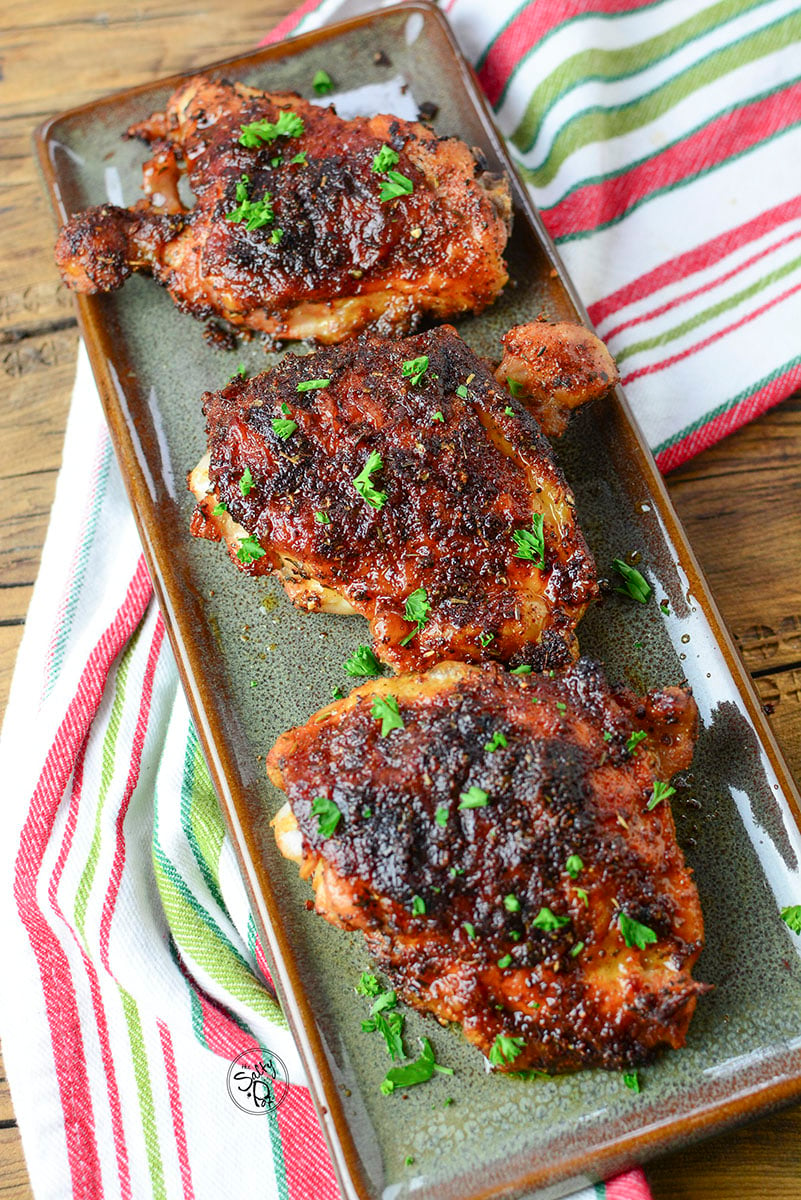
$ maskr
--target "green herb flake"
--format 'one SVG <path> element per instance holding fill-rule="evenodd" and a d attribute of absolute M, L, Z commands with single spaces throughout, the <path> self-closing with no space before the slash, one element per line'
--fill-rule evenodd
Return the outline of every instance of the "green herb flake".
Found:
<path fill-rule="evenodd" d="M 272 418 L 271 425 L 276 435 L 282 440 L 286 440 L 296 432 L 298 425 L 296 421 L 285 418 Z"/>
<path fill-rule="evenodd" d="M 253 488 L 254 482 L 249 468 L 247 465 L 239 481 L 239 485 L 240 491 L 243 497 L 247 497 Z"/>
<path fill-rule="evenodd" d="M 631 948 L 635 947 L 643 951 L 647 945 L 658 941 L 657 935 L 653 930 L 628 916 L 625 912 L 621 912 L 619 918 L 619 928 L 627 947 Z"/>
<path fill-rule="evenodd" d="M 374 997 L 378 995 L 381 991 L 381 986 L 376 976 L 368 972 L 362 972 L 359 981 L 355 989 L 358 993 L 365 996 Z"/>
<path fill-rule="evenodd" d="M 511 965 L 512 961 L 511 955 L 507 954 L 497 960 L 497 966 L 502 969 L 505 969 Z"/>
<path fill-rule="evenodd" d="M 311 380 L 303 381 L 297 385 L 296 390 L 299 394 L 314 390 L 319 390 L 330 386 L 331 378 L 317 378 Z"/>
<path fill-rule="evenodd" d="M 507 405 L 504 410 L 506 416 L 516 417 L 515 411 L 511 407 Z"/>
<path fill-rule="evenodd" d="M 434 413 L 432 417 L 432 421 L 440 422 L 444 423 L 444 417 L 443 412 L 439 410 Z"/>
<path fill-rule="evenodd" d="M 532 529 L 517 529 L 513 531 L 512 536 L 517 548 L 514 557 L 533 562 L 538 569 L 543 570 L 545 566 L 544 551 L 544 534 L 543 517 L 537 513 L 532 515 Z"/>
<path fill-rule="evenodd" d="M 543 906 L 532 922 L 533 926 L 545 932 L 553 932 L 570 923 L 570 917 L 554 914 L 550 908 Z"/>
<path fill-rule="evenodd" d="M 212 516 L 218 516 L 223 514 L 228 511 L 226 505 L 222 501 L 218 501 L 218 502 L 212 510 Z"/>
<path fill-rule="evenodd" d="M 521 907 L 519 899 L 512 893 L 505 895 L 503 903 L 506 910 L 511 913 L 515 913 L 519 912 Z"/>
<path fill-rule="evenodd" d="M 236 185 L 236 193 L 237 207 L 226 215 L 226 220 L 235 223 L 244 223 L 247 231 L 251 232 L 271 223 L 274 218 L 271 202 L 271 194 L 267 191 L 261 199 L 255 201 L 248 198 L 249 176 L 243 174 Z"/>
<path fill-rule="evenodd" d="M 371 170 L 376 173 L 384 173 L 399 161 L 399 155 L 389 146 L 384 144 L 375 156 L 372 163 Z"/>
<path fill-rule="evenodd" d="M 500 729 L 493 732 L 492 739 L 483 746 L 486 753 L 493 753 L 499 748 L 506 748 L 508 745 L 508 741 L 504 733 Z"/>
<path fill-rule="evenodd" d="M 634 1071 L 623 1073 L 622 1078 L 624 1085 L 630 1090 L 637 1094 L 639 1094 L 641 1090 L 638 1073 L 635 1069 Z"/>
<path fill-rule="evenodd" d="M 575 880 L 583 869 L 584 865 L 582 860 L 579 855 L 573 854 L 568 857 L 565 865 L 565 869 L 572 879 Z"/>
<path fill-rule="evenodd" d="M 644 604 L 648 601 L 652 593 L 652 588 L 639 571 L 620 559 L 615 558 L 612 565 L 621 576 L 623 580 L 623 586 L 614 589 L 618 592 Z"/>
<path fill-rule="evenodd" d="M 360 645 L 350 658 L 342 666 L 348 675 L 355 677 L 374 676 L 382 673 L 382 667 L 371 648 L 366 645 Z"/>
<path fill-rule="evenodd" d="M 478 640 L 482 647 L 486 649 L 490 645 L 494 639 L 494 634 L 488 633 L 483 633 L 479 635 Z"/>
<path fill-rule="evenodd" d="M 399 713 L 398 701 L 394 696 L 388 695 L 383 697 L 378 696 L 374 697 L 371 715 L 382 722 L 380 736 L 385 737 L 394 729 L 404 729 L 405 725 Z"/>
<path fill-rule="evenodd" d="M 384 1040 L 388 1055 L 392 1061 L 396 1061 L 404 1057 L 404 1049 L 402 1039 L 402 1033 L 404 1021 L 403 1013 L 393 1010 L 385 1012 L 379 1012 L 361 1023 L 362 1030 L 366 1032 L 379 1032 Z"/>
<path fill-rule="evenodd" d="M 317 523 L 324 525 L 330 525 L 331 521 L 329 516 L 324 510 L 319 510 L 314 513 L 314 518 Z"/>
<path fill-rule="evenodd" d="M 510 670 L 510 674 L 515 675 L 526 675 L 531 674 L 533 668 L 529 665 L 524 664 Z"/>
<path fill-rule="evenodd" d="M 526 394 L 526 390 L 524 385 L 510 377 L 507 376 L 506 380 L 507 386 L 513 397 L 518 398 Z"/>
<path fill-rule="evenodd" d="M 473 924 L 469 922 L 463 922 L 463 927 L 467 935 L 470 940 L 475 940 L 476 936 L 475 928 Z"/>
<path fill-rule="evenodd" d="M 489 1053 L 489 1060 L 493 1065 L 500 1066 L 507 1065 L 515 1061 L 526 1047 L 525 1039 L 498 1034 Z"/>
<path fill-rule="evenodd" d="M 238 378 L 247 379 L 247 371 L 244 364 L 240 363 L 237 368 L 237 369 L 230 377 L 228 381 L 229 384 Z"/>
<path fill-rule="evenodd" d="M 488 793 L 479 787 L 475 786 L 471 786 L 464 792 L 460 794 L 460 798 L 459 809 L 473 809 L 486 806 L 488 802 L 489 797 Z"/>
<path fill-rule="evenodd" d="M 463 399 L 467 399 L 469 394 L 468 389 L 466 385 L 459 385 L 456 389 L 456 395 Z"/>
<path fill-rule="evenodd" d="M 420 1057 L 413 1062 L 401 1067 L 390 1069 L 379 1087 L 383 1095 L 389 1095 L 397 1088 L 403 1088 L 413 1086 L 431 1079 L 435 1071 L 450 1075 L 454 1073 L 452 1068 L 447 1068 L 436 1062 L 433 1049 L 428 1037 L 421 1040 L 422 1051 Z"/>
<path fill-rule="evenodd" d="M 332 690 L 331 694 L 333 699 L 337 700 L 345 698 L 345 694 L 340 686 L 335 685 Z"/>
<path fill-rule="evenodd" d="M 331 837 L 342 817 L 342 813 L 334 802 L 324 796 L 317 796 L 312 803 L 311 813 L 318 817 L 318 832 L 320 836 L 327 839 Z"/>
<path fill-rule="evenodd" d="M 382 1011 L 396 1007 L 397 1003 L 397 996 L 394 990 L 380 991 L 371 1008 L 371 1015 L 375 1015 Z"/>
<path fill-rule="evenodd" d="M 429 365 L 429 357 L 424 355 L 411 360 L 404 361 L 402 365 L 402 375 L 410 380 L 412 386 L 417 387 L 420 383 L 428 369 Z"/>
<path fill-rule="evenodd" d="M 424 915 L 426 912 L 426 905 L 424 899 L 418 895 L 414 895 L 412 901 L 412 911 L 413 915 Z"/>
<path fill-rule="evenodd" d="M 579 941 L 570 949 L 570 957 L 577 957 L 585 947 L 585 943 L 583 941 Z"/>
<path fill-rule="evenodd" d="M 791 931 L 797 934 L 801 934 L 801 905 L 785 906 L 781 911 L 781 918 L 787 925 Z"/>
<path fill-rule="evenodd" d="M 612 741 L 613 735 L 610 731 L 603 731 L 603 740 L 608 743 Z"/>
<path fill-rule="evenodd" d="M 315 73 L 312 83 L 313 88 L 316 94 L 323 95 L 332 93 L 334 88 L 334 84 L 329 74 L 325 70 L 321 69 Z"/>
<path fill-rule="evenodd" d="M 658 804 L 667 799 L 675 793 L 675 788 L 662 781 L 656 780 L 653 785 L 653 793 L 646 806 L 647 811 L 652 811 Z"/>
<path fill-rule="evenodd" d="M 380 510 L 386 502 L 387 493 L 377 489 L 373 483 L 371 477 L 375 472 L 383 468 L 383 461 L 381 455 L 376 451 L 371 451 L 361 472 L 354 478 L 353 483 L 354 488 L 371 507 Z"/>
<path fill-rule="evenodd" d="M 399 642 L 401 646 L 406 646 L 423 627 L 427 621 L 431 606 L 428 600 L 425 588 L 418 588 L 407 597 L 405 605 L 404 620 L 417 623 L 415 628 Z"/>
<path fill-rule="evenodd" d="M 633 753 L 637 746 L 648 737 L 646 732 L 642 730 L 638 730 L 631 733 L 627 741 L 626 748 L 629 753 Z"/>
<path fill-rule="evenodd" d="M 409 1166 L 414 1164 L 415 1160 L 414 1156 L 407 1155 L 404 1160 L 405 1166 Z"/>
<path fill-rule="evenodd" d="M 284 232 L 281 228 L 277 228 L 271 231 L 270 240 L 271 243 L 276 245 L 280 244 L 284 236 Z"/>
<path fill-rule="evenodd" d="M 390 169 L 387 173 L 387 181 L 382 183 L 379 199 L 381 204 L 412 193 L 414 189 L 413 180 L 396 171 Z"/>
<path fill-rule="evenodd" d="M 556 701 L 556 707 L 559 712 L 562 713 L 566 712 L 567 708 L 566 703 L 560 701 Z"/>
<path fill-rule="evenodd" d="M 298 153 L 292 158 L 289 161 L 289 165 L 307 165 L 307 152 L 304 150 Z"/>
<path fill-rule="evenodd" d="M 441 805 L 437 807 L 434 818 L 437 825 L 441 827 L 446 827 L 449 816 L 449 810 L 447 806 Z"/>
<path fill-rule="evenodd" d="M 257 540 L 253 536 L 249 535 L 240 539 L 237 554 L 238 560 L 246 566 L 265 556 L 266 553 Z"/>
<path fill-rule="evenodd" d="M 670 615 L 669 602 L 666 598 L 661 601 L 660 602 L 659 606 L 662 613 L 666 615 Z"/>
<path fill-rule="evenodd" d="M 301 117 L 291 110 L 281 110 L 275 123 L 265 119 L 261 119 L 241 127 L 239 143 L 248 148 L 257 148 L 264 143 L 271 143 L 281 136 L 292 137 L 299 137 L 304 131 L 304 123 Z"/>
<path fill-rule="evenodd" d="M 588 909 L 589 906 L 588 894 L 586 890 L 580 887 L 576 887 L 575 890 L 577 895 Z"/>

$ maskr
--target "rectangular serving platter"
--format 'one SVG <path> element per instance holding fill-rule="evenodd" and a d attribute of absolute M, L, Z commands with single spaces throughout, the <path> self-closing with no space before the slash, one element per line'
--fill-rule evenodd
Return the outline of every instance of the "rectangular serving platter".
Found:
<path fill-rule="evenodd" d="M 688 680 L 700 707 L 702 729 L 690 779 L 673 800 L 679 840 L 697 877 L 708 940 L 695 974 L 715 987 L 699 1004 L 684 1050 L 666 1054 L 642 1072 L 643 1091 L 635 1096 L 614 1073 L 594 1071 L 539 1082 L 492 1075 L 458 1032 L 408 1011 L 405 1045 L 427 1035 L 456 1076 L 409 1089 L 405 1099 L 383 1096 L 378 1087 L 389 1064 L 381 1040 L 360 1030 L 366 1010 L 353 988 L 369 962 L 360 938 L 333 929 L 304 907 L 312 891 L 276 850 L 268 821 L 283 801 L 264 776 L 263 757 L 278 734 L 329 701 L 333 685 L 349 686 L 341 664 L 368 635 L 362 619 L 301 614 L 274 581 L 256 581 L 235 572 L 221 548 L 189 537 L 190 498 L 184 476 L 206 449 L 200 395 L 224 384 L 242 361 L 252 374 L 276 361 L 256 340 L 227 355 L 205 344 L 200 324 L 179 313 L 153 281 L 135 278 L 115 295 L 77 298 L 79 319 L 173 649 L 272 966 L 274 979 L 305 1065 L 313 1098 L 345 1197 L 462 1200 L 526 1194 L 537 1188 L 550 1198 L 801 1095 L 801 945 L 779 918 L 780 907 L 801 901 L 800 801 L 741 661 L 723 624 L 622 392 L 578 417 L 556 453 L 575 491 L 580 520 L 603 576 L 614 558 L 633 553 L 654 587 L 654 600 L 642 607 L 613 594 L 587 614 L 579 630 L 582 650 L 605 663 L 608 675 L 639 690 Z M 458 135 L 511 178 L 516 216 L 507 256 L 513 283 L 489 312 L 457 322 L 460 333 L 479 353 L 497 357 L 499 336 L 511 325 L 537 317 L 586 320 L 586 315 L 493 124 L 491 113 L 440 12 L 424 0 L 414 0 L 202 69 L 214 76 L 313 97 L 310 80 L 324 67 L 344 94 L 354 111 L 387 91 L 437 105 L 436 132 Z M 57 218 L 104 200 L 132 204 L 139 196 L 143 147 L 119 137 L 128 126 L 162 107 L 181 76 L 117 94 L 54 118 L 37 131 L 37 151 Z"/>

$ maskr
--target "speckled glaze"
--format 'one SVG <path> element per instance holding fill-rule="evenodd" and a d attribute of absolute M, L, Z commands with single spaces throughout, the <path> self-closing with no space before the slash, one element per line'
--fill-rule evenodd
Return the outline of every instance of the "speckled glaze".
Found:
<path fill-rule="evenodd" d="M 160 601 L 210 766 L 274 964 L 274 975 L 308 1070 L 315 1099 L 345 1196 L 445 1198 L 520 1196 L 540 1187 L 551 1198 L 654 1153 L 801 1094 L 801 944 L 778 918 L 781 906 L 801 900 L 799 810 L 794 788 L 622 395 L 579 416 L 556 452 L 575 490 L 582 525 L 603 576 L 614 558 L 637 554 L 655 577 L 655 598 L 645 607 L 613 594 L 587 614 L 579 630 L 583 650 L 605 662 L 608 674 L 640 690 L 688 679 L 700 707 L 702 730 L 692 772 L 673 800 L 680 842 L 697 877 L 708 941 L 695 975 L 716 988 L 699 1003 L 686 1046 L 642 1071 L 642 1094 L 628 1092 L 617 1075 L 594 1071 L 542 1082 L 492 1076 L 459 1033 L 409 1011 L 404 1038 L 410 1051 L 426 1035 L 455 1074 L 386 1098 L 378 1088 L 389 1063 L 381 1039 L 360 1030 L 368 1005 L 352 989 L 369 962 L 360 937 L 333 930 L 304 907 L 312 891 L 277 851 L 268 822 L 282 801 L 264 777 L 263 756 L 278 734 L 330 700 L 333 685 L 350 685 L 340 665 L 367 634 L 362 619 L 300 614 L 274 582 L 255 581 L 235 572 L 221 547 L 191 539 L 185 476 L 206 448 L 199 395 L 226 382 L 241 361 L 252 374 L 274 361 L 255 341 L 228 355 L 205 345 L 200 324 L 181 314 L 150 280 L 135 278 L 112 296 L 79 298 L 79 315 Z M 479 93 L 437 10 L 421 2 L 357 19 L 213 68 L 210 73 L 310 96 L 315 71 L 325 67 L 343 90 L 402 74 L 416 99 L 439 105 L 435 127 L 482 148 L 491 164 L 512 171 Z M 143 148 L 118 136 L 131 123 L 161 106 L 178 81 L 167 79 L 58 117 L 37 133 L 40 158 L 58 217 L 118 193 L 126 204 L 137 199 Z M 515 183 L 516 217 L 508 256 L 513 282 L 494 309 L 459 324 L 461 334 L 479 353 L 498 355 L 498 338 L 510 325 L 537 316 L 582 318 L 583 312 L 526 196 Z M 391 68 L 373 62 L 377 49 L 389 56 Z"/>

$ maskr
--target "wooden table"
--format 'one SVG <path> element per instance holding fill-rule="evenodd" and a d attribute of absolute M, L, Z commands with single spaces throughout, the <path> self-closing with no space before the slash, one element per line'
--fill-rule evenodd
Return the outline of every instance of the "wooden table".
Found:
<path fill-rule="evenodd" d="M 249 48 L 294 5 L 288 0 L 185 0 L 141 0 L 135 5 L 96 0 L 38 0 L 34 6 L 6 2 L 1 5 L 0 113 L 3 135 L 1 144 L 0 347 L 4 385 L 0 406 L 0 502 L 5 516 L 0 533 L 0 712 L 5 706 L 14 660 L 37 570 L 60 459 L 78 338 L 71 300 L 60 285 L 52 261 L 53 226 L 31 153 L 31 129 L 49 114 L 91 100 L 104 93 L 202 64 Z M 669 477 L 670 491 L 723 612 L 738 641 L 796 777 L 801 775 L 801 396 L 796 396 Z M 649 1166 L 648 1173 L 657 1200 L 801 1200 L 801 1108 L 794 1108 Z M 8 1088 L 0 1065 L 0 1197 L 19 1200 L 31 1195 Z"/>

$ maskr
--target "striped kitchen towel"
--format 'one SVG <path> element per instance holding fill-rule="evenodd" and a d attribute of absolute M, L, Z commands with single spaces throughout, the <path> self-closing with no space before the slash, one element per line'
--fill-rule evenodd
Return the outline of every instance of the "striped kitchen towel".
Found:
<path fill-rule="evenodd" d="M 0 748 L 4 798 L 0 811 L 0 942 L 7 973 L 0 997 L 0 1033 L 34 1190 L 38 1198 L 215 1197 L 254 1193 L 300 1200 L 336 1198 L 338 1190 L 295 1049 L 281 1012 L 168 647 L 87 365 L 81 354 L 54 512 L 15 675 Z M 663 468 L 674 465 L 798 386 L 801 268 L 793 248 L 801 218 L 798 80 L 801 13 L 787 3 L 716 3 L 544 0 L 528 5 L 454 0 L 449 13 L 593 318 L 619 358 L 630 398 Z M 286 1064 L 287 1099 L 255 1120 L 235 1107 L 227 1092 L 229 1064 L 238 1053 L 269 1048 Z M 305 4 L 282 29 L 287 34 L 354 11 L 354 0 Z M 636 1171 L 581 1195 L 619 1200 L 648 1197 L 642 1173 Z"/>

